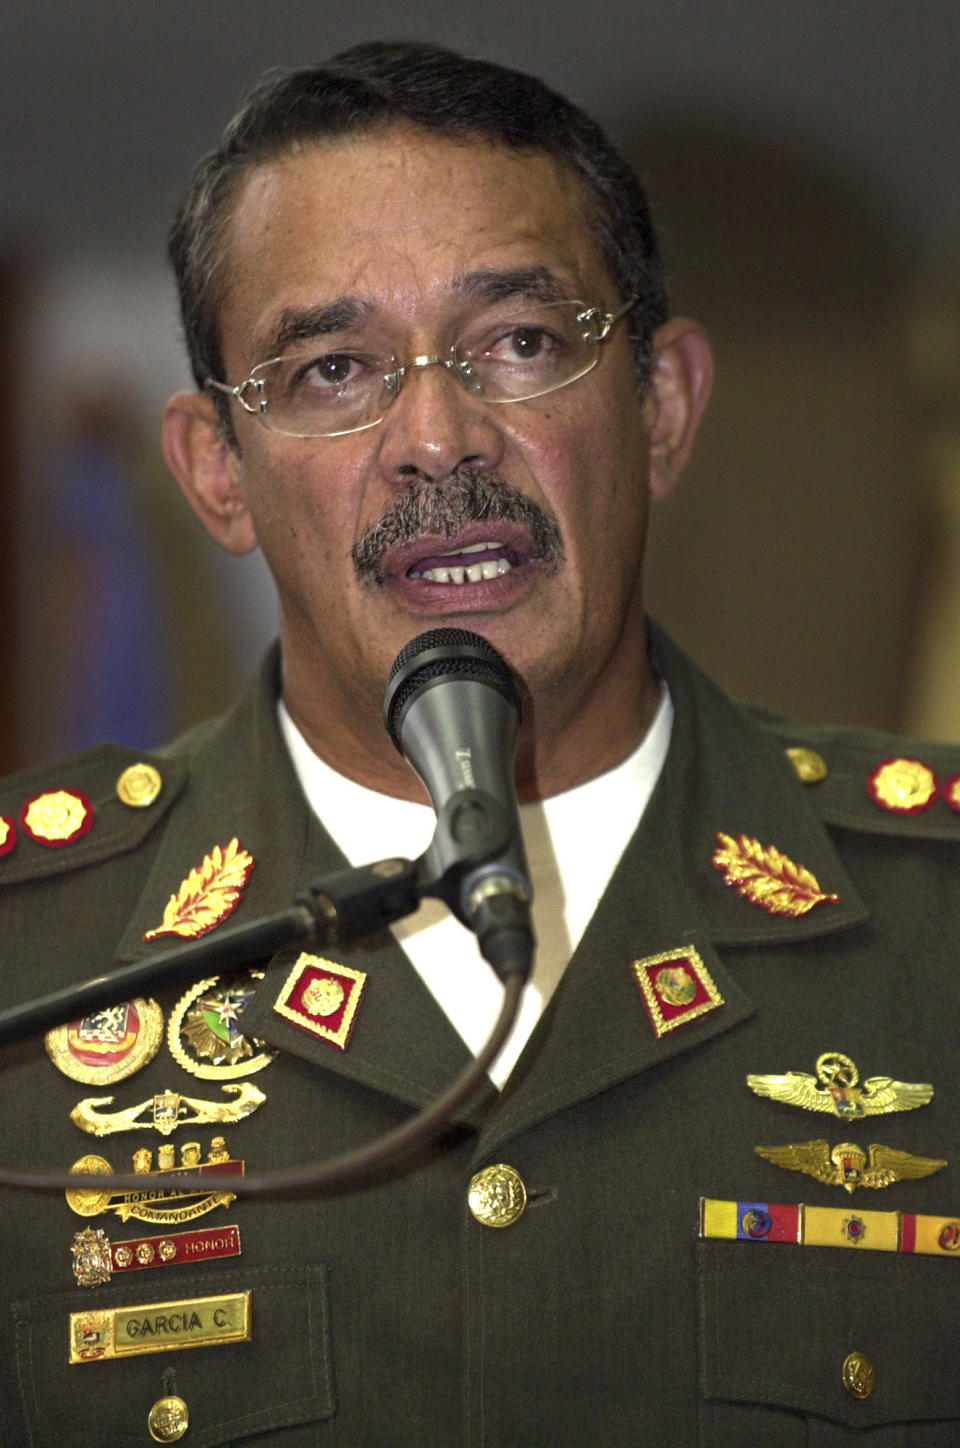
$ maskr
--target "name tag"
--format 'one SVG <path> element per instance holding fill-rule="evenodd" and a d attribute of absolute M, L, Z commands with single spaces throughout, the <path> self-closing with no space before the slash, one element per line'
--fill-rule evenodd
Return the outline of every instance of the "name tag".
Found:
<path fill-rule="evenodd" d="M 250 1291 L 102 1310 L 91 1310 L 70 1314 L 70 1364 L 84 1363 L 163 1351 L 177 1350 L 251 1340 L 252 1333 L 252 1295 Z"/>

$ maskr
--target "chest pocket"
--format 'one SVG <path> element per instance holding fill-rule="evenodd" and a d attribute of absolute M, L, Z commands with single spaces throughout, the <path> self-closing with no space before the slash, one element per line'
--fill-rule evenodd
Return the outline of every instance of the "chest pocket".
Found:
<path fill-rule="evenodd" d="M 323 1267 L 197 1273 L 180 1277 L 172 1291 L 156 1281 L 118 1284 L 57 1294 L 11 1304 L 25 1429 L 17 1433 L 7 1412 L 10 1442 L 38 1448 L 150 1448 L 155 1441 L 147 1424 L 151 1410 L 160 1398 L 175 1395 L 186 1403 L 190 1425 L 180 1436 L 193 1448 L 283 1443 L 285 1448 L 318 1448 L 329 1443 L 335 1403 L 327 1317 L 327 1282 Z M 251 1295 L 251 1340 L 70 1364 L 70 1314 L 132 1307 L 249 1291 Z M 163 1279 L 163 1272 L 143 1275 Z"/>
<path fill-rule="evenodd" d="M 955 1346 L 960 1335 L 960 1263 L 940 1257 L 730 1241 L 699 1244 L 701 1388 L 708 1403 L 701 1442 L 709 1448 L 737 1448 L 750 1437 L 772 1448 L 943 1448 L 960 1442 L 960 1377 Z"/>

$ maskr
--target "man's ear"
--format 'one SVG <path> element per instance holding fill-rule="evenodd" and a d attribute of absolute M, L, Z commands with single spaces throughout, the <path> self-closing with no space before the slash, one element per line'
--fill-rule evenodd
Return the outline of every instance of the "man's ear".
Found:
<path fill-rule="evenodd" d="M 223 438 L 212 400 L 198 392 L 180 392 L 170 398 L 163 412 L 161 431 L 162 452 L 167 465 L 177 480 L 184 495 L 210 535 L 227 551 L 238 555 L 247 553 L 257 546 L 257 539 L 240 480 L 241 465 L 238 454 Z"/>
<path fill-rule="evenodd" d="M 710 344 L 698 324 L 686 318 L 674 318 L 657 329 L 653 337 L 654 360 L 647 400 L 650 453 L 650 487 L 653 498 L 662 499 L 672 491 L 690 456 L 700 421 L 711 392 L 714 368 Z"/>

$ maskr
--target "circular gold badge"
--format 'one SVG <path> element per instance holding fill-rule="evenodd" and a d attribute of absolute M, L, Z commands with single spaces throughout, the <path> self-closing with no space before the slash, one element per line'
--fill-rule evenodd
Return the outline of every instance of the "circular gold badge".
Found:
<path fill-rule="evenodd" d="M 786 753 L 792 764 L 797 776 L 802 782 L 810 784 L 822 781 L 827 775 L 827 766 L 822 756 L 817 752 L 809 748 L 798 746 L 787 748 Z"/>
<path fill-rule="evenodd" d="M 21 822 L 25 831 L 38 843 L 52 847 L 67 845 L 86 833 L 92 825 L 93 815 L 91 803 L 79 790 L 58 790 L 45 792 L 27 801 L 21 812 Z"/>
<path fill-rule="evenodd" d="M 875 1376 L 873 1364 L 865 1354 L 859 1351 L 853 1351 L 845 1358 L 842 1368 L 842 1378 L 845 1389 L 856 1399 L 863 1400 L 870 1396 L 875 1386 Z"/>
<path fill-rule="evenodd" d="M 65 1195 L 68 1205 L 76 1214 L 86 1217 L 97 1216 L 107 1209 L 111 1199 L 111 1192 L 91 1186 L 67 1189 Z M 110 1163 L 100 1156 L 90 1154 L 81 1158 L 71 1166 L 70 1172 L 80 1175 L 112 1175 Z"/>
<path fill-rule="evenodd" d="M 525 1185 L 521 1176 L 511 1165 L 500 1163 L 483 1169 L 474 1175 L 470 1182 L 468 1192 L 468 1206 L 477 1221 L 486 1226 L 501 1228 L 511 1225 L 518 1220 L 525 1210 L 527 1199 Z"/>
<path fill-rule="evenodd" d="M 162 789 L 162 778 L 158 770 L 151 764 L 140 762 L 125 768 L 116 782 L 116 793 L 121 802 L 132 808 L 146 808 L 155 801 Z"/>
<path fill-rule="evenodd" d="M 882 762 L 873 772 L 868 781 L 868 789 L 875 802 L 885 809 L 898 813 L 917 813 L 928 808 L 936 797 L 939 787 L 938 779 L 931 769 L 920 760 L 909 758 L 896 758 Z"/>
<path fill-rule="evenodd" d="M 264 1042 L 244 1036 L 240 1028 L 240 1014 L 256 990 L 264 972 L 252 971 L 223 984 L 220 977 L 211 977 L 200 981 L 180 999 L 170 1016 L 167 1032 L 167 1043 L 173 1057 L 185 1070 L 202 1079 L 213 1080 L 237 1079 L 260 1071 L 275 1058 L 277 1051 L 263 1049 Z"/>
<path fill-rule="evenodd" d="M 131 1075 L 149 1062 L 157 1052 L 163 1036 L 163 1013 L 153 999 L 137 999 L 96 1012 L 50 1031 L 45 1037 L 45 1048 L 55 1066 L 68 1077 L 86 1084 L 105 1085 L 114 1083 Z"/>
<path fill-rule="evenodd" d="M 859 1080 L 859 1072 L 852 1059 L 840 1052 L 825 1052 L 818 1057 L 815 1066 L 818 1079 L 828 1087 L 847 1089 L 855 1087 Z"/>
<path fill-rule="evenodd" d="M 342 1004 L 345 994 L 343 986 L 330 978 L 322 977 L 313 979 L 306 987 L 301 998 L 303 1006 L 310 1014 L 323 1017 L 334 1014 Z"/>
<path fill-rule="evenodd" d="M 689 1005 L 696 995 L 697 987 L 689 972 L 682 966 L 666 966 L 657 972 L 654 983 L 657 992 L 667 1004 L 677 1007 Z"/>
<path fill-rule="evenodd" d="M 189 1413 L 186 1402 L 178 1396 L 171 1395 L 161 1398 L 152 1406 L 148 1415 L 148 1431 L 155 1442 L 167 1444 L 179 1441 L 187 1431 L 189 1424 Z"/>

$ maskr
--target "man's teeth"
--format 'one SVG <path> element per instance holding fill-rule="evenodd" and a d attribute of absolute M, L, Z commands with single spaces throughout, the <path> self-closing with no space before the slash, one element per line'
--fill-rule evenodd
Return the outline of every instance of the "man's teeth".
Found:
<path fill-rule="evenodd" d="M 475 583 L 493 579 L 510 571 L 513 565 L 504 556 L 477 562 L 466 566 L 458 564 L 434 567 L 420 572 L 411 569 L 410 577 L 443 584 L 453 583 L 459 585 L 466 583 Z M 449 556 L 455 557 L 501 549 L 502 545 L 494 541 L 484 541 L 453 550 Z"/>
<path fill-rule="evenodd" d="M 474 583 L 495 578 L 511 570 L 512 565 L 504 557 L 496 560 L 473 564 L 466 567 L 458 566 L 432 568 L 421 573 L 414 573 L 410 576 L 438 583 L 447 583 L 462 584 L 466 582 Z"/>

